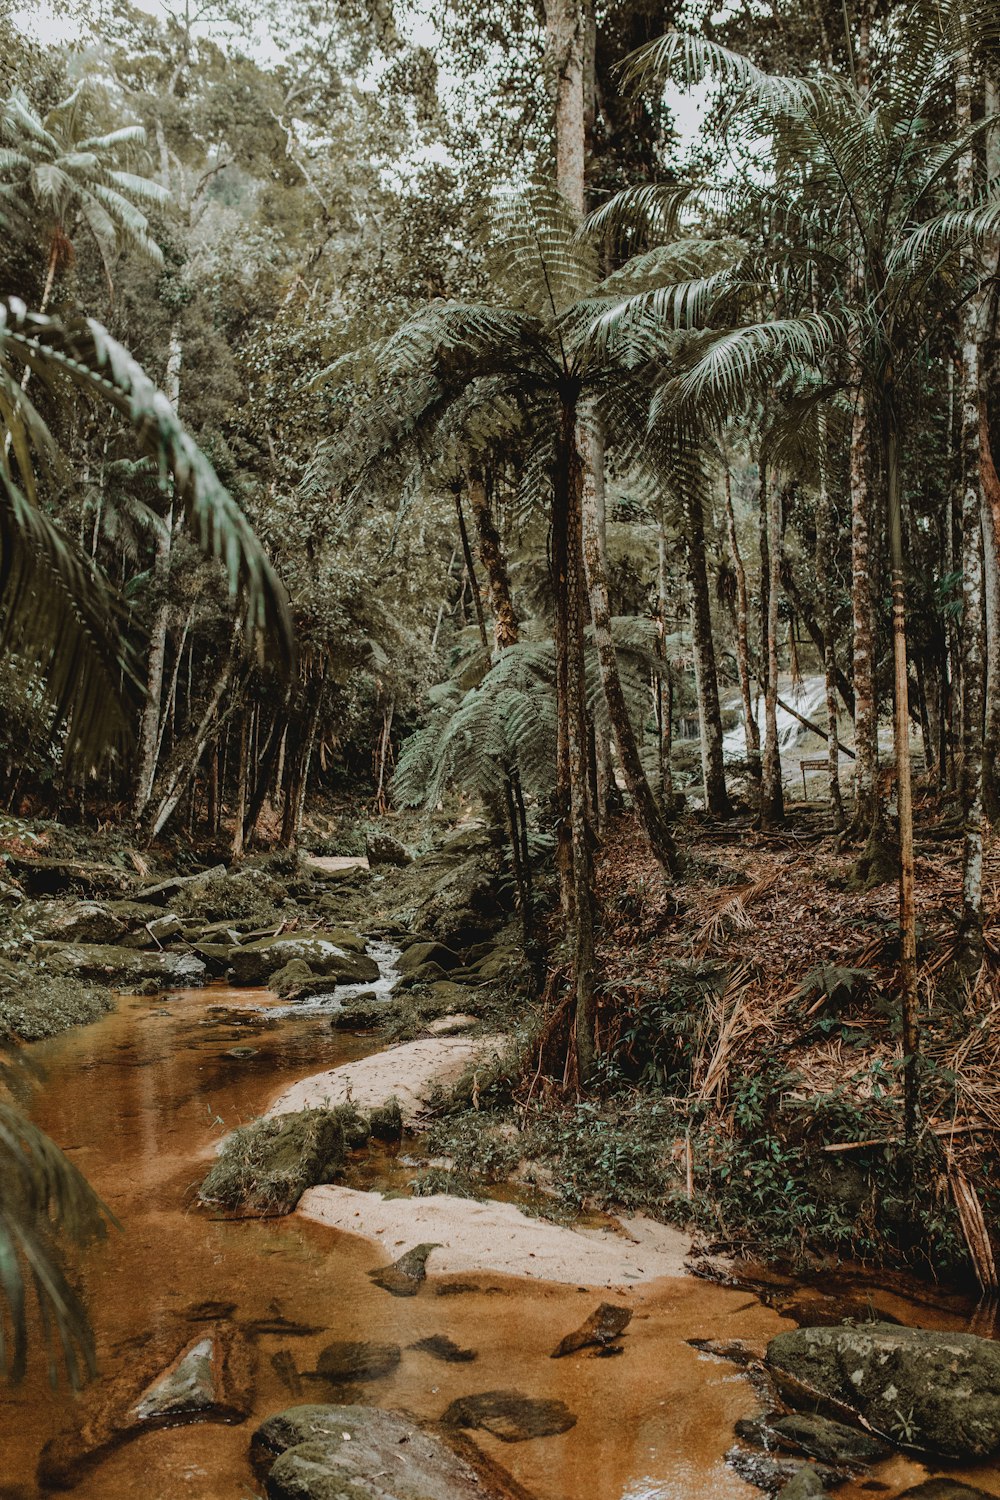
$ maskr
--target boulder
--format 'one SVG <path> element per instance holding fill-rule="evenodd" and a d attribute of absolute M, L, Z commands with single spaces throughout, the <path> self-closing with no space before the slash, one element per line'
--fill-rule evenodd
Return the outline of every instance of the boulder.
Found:
<path fill-rule="evenodd" d="M 805 1413 L 793 1413 L 768 1422 L 769 1429 L 780 1446 L 835 1464 L 867 1465 L 885 1460 L 892 1454 L 890 1445 L 860 1430 L 821 1416 Z"/>
<path fill-rule="evenodd" d="M 435 964 L 444 972 L 455 969 L 462 964 L 461 955 L 440 943 L 428 941 L 412 943 L 400 956 L 397 962 L 397 970 L 400 975 L 405 977 L 413 974 L 427 964 Z"/>
<path fill-rule="evenodd" d="M 41 928 L 41 937 L 58 942 L 100 944 L 113 944 L 126 932 L 126 924 L 104 905 L 88 901 L 79 901 L 52 916 Z"/>
<path fill-rule="evenodd" d="M 225 1140 L 222 1151 L 202 1183 L 199 1194 L 202 1201 L 267 1216 L 290 1213 L 307 1187 L 330 1181 L 346 1159 L 343 1123 L 335 1113 L 317 1109 L 271 1118 L 260 1119 L 231 1133 Z"/>
<path fill-rule="evenodd" d="M 412 857 L 402 843 L 391 835 L 381 830 L 373 830 L 366 835 L 366 853 L 370 868 L 385 865 L 403 867 L 411 863 Z"/>
<path fill-rule="evenodd" d="M 275 973 L 270 976 L 270 987 L 279 997 L 286 998 L 297 995 L 303 986 L 307 986 L 315 977 L 308 964 L 300 957 L 291 960 Z"/>
<path fill-rule="evenodd" d="M 244 944 L 231 953 L 231 983 L 240 986 L 263 985 L 276 973 L 294 960 L 300 960 L 318 977 L 346 984 L 369 983 L 379 978 L 378 964 L 364 953 L 364 940 L 344 928 L 323 932 L 282 935 Z"/>
<path fill-rule="evenodd" d="M 206 964 L 193 953 L 154 950 L 144 951 L 110 945 L 88 944 L 69 944 L 43 941 L 35 944 L 35 954 L 40 964 L 53 973 L 72 976 L 85 980 L 103 982 L 118 990 L 128 990 L 132 982 L 145 979 L 156 979 L 162 988 L 172 987 L 179 988 L 198 986 L 205 982 Z"/>
<path fill-rule="evenodd" d="M 1000 1344 L 971 1334 L 933 1331 L 877 1323 L 861 1326 L 800 1328 L 780 1334 L 768 1345 L 767 1364 L 784 1393 L 800 1404 L 824 1405 L 838 1414 L 853 1413 L 894 1442 L 922 1452 L 954 1458 L 985 1458 L 1000 1450 Z"/>
<path fill-rule="evenodd" d="M 490 1493 L 470 1464 L 451 1450 L 440 1437 L 423 1432 L 414 1422 L 395 1413 L 358 1405 L 330 1406 L 296 1405 L 267 1419 L 253 1435 L 252 1455 L 258 1467 L 267 1470 L 268 1500 L 388 1500 L 482 1500 Z"/>

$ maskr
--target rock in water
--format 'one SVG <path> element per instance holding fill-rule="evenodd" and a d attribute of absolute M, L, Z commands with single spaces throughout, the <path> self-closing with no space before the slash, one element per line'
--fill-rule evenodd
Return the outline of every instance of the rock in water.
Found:
<path fill-rule="evenodd" d="M 169 1421 L 189 1419 L 210 1409 L 218 1399 L 213 1364 L 215 1351 L 212 1337 L 206 1337 L 186 1349 L 172 1368 L 146 1390 L 133 1409 L 133 1415 L 140 1421 Z"/>
<path fill-rule="evenodd" d="M 407 1252 L 390 1266 L 368 1272 L 369 1278 L 377 1285 L 396 1296 L 411 1296 L 416 1294 L 426 1277 L 426 1262 L 433 1249 L 441 1247 L 436 1243 L 422 1243 Z"/>
<path fill-rule="evenodd" d="M 577 1418 L 562 1401 L 529 1397 L 515 1391 L 500 1390 L 486 1392 L 456 1400 L 445 1411 L 441 1420 L 444 1425 L 485 1430 L 505 1442 L 516 1442 L 564 1433 L 576 1425 Z"/>
<path fill-rule="evenodd" d="M 768 1424 L 780 1445 L 831 1463 L 843 1463 L 864 1465 L 881 1461 L 889 1457 L 892 1450 L 889 1444 L 847 1425 L 820 1416 L 796 1413 L 777 1418 Z"/>
<path fill-rule="evenodd" d="M 428 1354 L 432 1357 L 447 1363 L 460 1363 L 474 1361 L 478 1356 L 475 1350 L 462 1348 L 445 1335 L 435 1334 L 424 1338 L 410 1345 L 411 1349 Z"/>
<path fill-rule="evenodd" d="M 300 1405 L 272 1416 L 259 1427 L 253 1436 L 252 1457 L 259 1468 L 267 1471 L 268 1500 L 387 1500 L 480 1500 L 493 1490 L 484 1487 L 470 1463 L 454 1454 L 439 1437 L 424 1432 L 414 1423 L 396 1414 L 365 1406 Z"/>
<path fill-rule="evenodd" d="M 805 1466 L 780 1490 L 778 1500 L 818 1500 L 826 1495 L 827 1491 L 815 1469 Z"/>
<path fill-rule="evenodd" d="M 138 1338 L 126 1353 L 121 1371 L 89 1387 L 72 1409 L 70 1425 L 44 1446 L 37 1470 L 41 1490 L 71 1488 L 109 1453 L 153 1428 L 202 1421 L 238 1424 L 251 1410 L 255 1353 L 250 1341 L 229 1323 L 206 1324 L 192 1340 L 189 1326 L 184 1329 L 187 1339 L 178 1349 L 178 1331 L 150 1342 Z"/>
<path fill-rule="evenodd" d="M 333 1382 L 362 1382 L 377 1379 L 390 1373 L 400 1364 L 401 1354 L 400 1345 L 363 1341 L 339 1341 L 330 1344 L 321 1350 L 317 1360 L 316 1375 Z"/>
<path fill-rule="evenodd" d="M 560 1358 L 592 1345 L 604 1348 L 613 1343 L 627 1327 L 632 1317 L 631 1309 L 609 1303 L 602 1303 L 578 1329 L 564 1337 L 552 1354 L 551 1358 Z"/>
<path fill-rule="evenodd" d="M 1000 1450 L 1000 1344 L 971 1334 L 930 1331 L 879 1323 L 861 1326 L 802 1328 L 780 1334 L 768 1345 L 767 1362 L 782 1389 L 797 1401 L 824 1402 L 833 1407 L 858 1414 L 877 1431 L 912 1449 L 953 1458 L 984 1458 Z"/>
<path fill-rule="evenodd" d="M 792 1493 L 801 1500 L 810 1500 L 813 1493 L 821 1493 L 851 1476 L 845 1471 L 837 1470 L 821 1465 L 812 1465 L 799 1460 L 734 1447 L 726 1453 L 726 1462 L 746 1483 L 771 1494 L 784 1494 L 790 1484 L 798 1483 L 810 1483 L 801 1479 L 802 1473 L 807 1473 L 820 1484 L 820 1490 L 808 1489 Z"/>

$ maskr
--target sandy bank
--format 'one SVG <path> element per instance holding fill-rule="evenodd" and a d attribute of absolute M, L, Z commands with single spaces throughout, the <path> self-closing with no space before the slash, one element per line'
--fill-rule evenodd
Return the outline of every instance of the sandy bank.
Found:
<path fill-rule="evenodd" d="M 392 1047 L 356 1062 L 352 1062 L 308 1077 L 291 1086 L 272 1103 L 267 1113 L 271 1116 L 317 1107 L 333 1107 L 349 1100 L 363 1110 L 375 1109 L 394 1096 L 399 1102 L 404 1122 L 411 1123 L 419 1116 L 435 1086 L 448 1087 L 457 1082 L 473 1059 L 480 1053 L 486 1060 L 503 1042 L 504 1038 L 497 1036 L 475 1038 L 435 1036 Z"/>
<path fill-rule="evenodd" d="M 599 1229 L 572 1229 L 527 1216 L 510 1203 L 473 1201 L 440 1194 L 422 1198 L 384 1198 L 379 1194 L 335 1186 L 320 1186 L 305 1192 L 296 1212 L 322 1225 L 363 1237 L 382 1246 L 390 1262 L 418 1243 L 437 1243 L 427 1262 L 428 1274 L 486 1272 L 595 1287 L 613 1287 L 686 1274 L 685 1259 L 691 1244 L 686 1234 L 642 1216 L 620 1220 L 623 1233 Z"/>

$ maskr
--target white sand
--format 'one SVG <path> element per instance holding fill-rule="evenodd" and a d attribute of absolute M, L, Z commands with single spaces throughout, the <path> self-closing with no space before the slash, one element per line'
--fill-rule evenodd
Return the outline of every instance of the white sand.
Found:
<path fill-rule="evenodd" d="M 382 1246 L 390 1263 L 418 1243 L 435 1242 L 440 1246 L 427 1259 L 429 1274 L 486 1272 L 595 1287 L 614 1287 L 666 1277 L 683 1277 L 691 1242 L 686 1234 L 642 1216 L 618 1221 L 622 1230 L 572 1229 L 527 1216 L 510 1203 L 480 1202 L 444 1195 L 415 1198 L 393 1198 L 337 1186 L 318 1186 L 305 1192 L 296 1212 L 328 1227 L 363 1237 Z"/>
<path fill-rule="evenodd" d="M 505 1040 L 500 1036 L 470 1038 L 439 1036 L 419 1040 L 393 1047 L 373 1055 L 300 1080 L 277 1098 L 266 1113 L 272 1116 L 318 1107 L 334 1107 L 349 1100 L 363 1110 L 370 1110 L 386 1103 L 391 1096 L 398 1100 L 405 1124 L 411 1123 L 421 1114 L 436 1084 L 446 1088 L 456 1083 L 477 1054 L 482 1054 L 485 1063 Z"/>

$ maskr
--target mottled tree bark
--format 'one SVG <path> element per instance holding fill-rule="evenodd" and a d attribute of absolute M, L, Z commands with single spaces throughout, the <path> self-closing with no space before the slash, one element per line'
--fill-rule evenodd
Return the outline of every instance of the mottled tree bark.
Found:
<path fill-rule="evenodd" d="M 979 365 L 979 341 L 983 302 L 981 294 L 965 299 L 960 311 L 960 383 L 962 490 L 962 672 L 963 692 L 961 797 L 964 829 L 960 939 L 962 962 L 970 969 L 978 969 L 983 957 L 983 820 L 984 663 L 982 646 L 984 621 L 983 506 Z M 959 131 L 968 131 L 972 120 L 972 83 L 970 58 L 962 54 L 956 86 L 956 108 Z M 957 188 L 960 201 L 971 202 L 975 190 L 973 153 L 970 148 L 959 160 Z M 964 258 L 966 270 L 976 272 L 978 258 L 969 252 Z"/>
<path fill-rule="evenodd" d="M 755 716 L 750 674 L 748 595 L 745 570 L 738 542 L 731 490 L 731 473 L 727 462 L 724 468 L 725 500 L 728 539 L 736 580 L 736 637 L 738 670 L 745 728 L 746 749 L 752 797 L 759 811 L 762 791 L 762 772 L 759 728 Z"/>
<path fill-rule="evenodd" d="M 585 93 L 587 16 L 584 0 L 545 0 L 546 33 L 546 65 L 554 101 L 557 187 L 561 195 L 582 218 L 585 210 L 585 192 L 586 110 Z"/>
<path fill-rule="evenodd" d="M 691 596 L 692 629 L 702 740 L 703 767 L 707 808 L 715 818 L 728 819 L 733 813 L 726 786 L 722 744 L 723 738 L 712 627 L 703 514 L 700 497 L 689 493 L 684 499 L 685 538 L 688 580 Z"/>
<path fill-rule="evenodd" d="M 780 824 L 784 818 L 782 779 L 776 715 L 778 692 L 778 610 L 780 583 L 781 534 L 781 499 L 777 473 L 768 476 L 767 464 L 762 460 L 760 464 L 761 546 L 761 591 L 762 659 L 766 664 L 765 693 L 765 728 L 760 812 L 762 827 L 767 828 Z"/>
<path fill-rule="evenodd" d="M 825 411 L 821 408 L 819 414 L 818 447 L 819 485 L 816 525 L 816 542 L 815 557 L 824 648 L 823 652 L 828 742 L 828 775 L 829 793 L 836 829 L 844 828 L 845 820 L 839 774 L 839 736 L 835 678 L 833 586 L 831 579 L 832 560 L 835 554 L 836 534 L 836 521 L 827 481 L 827 427 Z"/>
<path fill-rule="evenodd" d="M 468 476 L 468 496 L 479 545 L 479 553 L 486 575 L 494 624 L 494 638 L 496 647 L 499 651 L 517 642 L 519 635 L 519 626 L 512 600 L 508 571 L 500 537 L 494 519 L 483 474 L 477 469 L 471 469 Z"/>
<path fill-rule="evenodd" d="M 878 782 L 877 700 L 876 695 L 874 649 L 875 632 L 871 574 L 871 466 L 869 419 L 865 391 L 859 387 L 856 391 L 852 425 L 850 459 L 853 648 L 853 676 L 856 762 L 853 831 L 856 837 L 868 838 L 881 833 L 883 811 Z"/>

